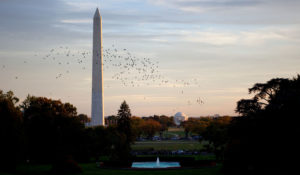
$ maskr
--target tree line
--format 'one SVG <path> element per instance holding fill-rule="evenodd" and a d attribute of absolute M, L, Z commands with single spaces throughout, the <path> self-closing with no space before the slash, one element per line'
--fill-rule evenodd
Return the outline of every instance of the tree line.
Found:
<path fill-rule="evenodd" d="M 108 156 L 111 161 L 126 162 L 131 160 L 131 145 L 138 137 L 145 135 L 150 139 L 157 131 L 161 134 L 169 127 L 174 125 L 172 117 L 162 116 L 153 116 L 146 118 L 132 117 L 128 104 L 124 101 L 121 105 L 116 116 L 107 117 L 108 127 L 91 127 L 87 128 L 83 125 L 89 120 L 86 115 L 78 114 L 76 107 L 69 103 L 63 103 L 59 100 L 54 100 L 43 97 L 28 96 L 24 101 L 19 104 L 19 99 L 10 91 L 6 92 L 0 91 L 0 170 L 13 170 L 20 162 L 41 163 L 52 163 L 54 168 L 59 167 L 61 162 L 84 161 L 97 160 L 103 155 Z M 299 125 L 300 103 L 300 76 L 291 79 L 281 78 L 272 79 L 264 83 L 258 83 L 249 89 L 249 93 L 254 95 L 252 99 L 242 99 L 237 102 L 236 112 L 241 115 L 237 117 L 225 117 L 195 119 L 191 118 L 182 124 L 188 137 L 192 133 L 197 133 L 204 140 L 208 141 L 206 148 L 215 153 L 218 159 L 223 162 L 223 172 L 231 174 L 256 174 L 263 173 L 267 174 L 280 172 L 285 173 L 292 172 L 297 166 L 297 160 L 299 153 L 299 146 L 298 137 L 300 133 Z"/>
<path fill-rule="evenodd" d="M 131 128 L 133 133 L 136 139 L 137 138 L 145 137 L 149 139 L 150 139 L 157 133 L 159 133 L 161 138 L 164 131 L 167 131 L 169 127 L 171 127 L 175 126 L 174 120 L 172 116 L 170 117 L 169 117 L 165 115 L 157 116 L 159 115 L 152 115 L 154 116 L 144 117 L 140 117 L 134 116 L 130 117 L 131 124 L 132 128 Z M 118 123 L 118 116 L 113 115 L 106 118 L 105 119 L 105 123 L 110 126 L 116 126 Z"/>
<path fill-rule="evenodd" d="M 51 163 L 54 168 L 59 167 L 65 162 L 88 162 L 92 160 L 96 161 L 102 156 L 108 157 L 110 161 L 124 162 L 125 164 L 131 160 L 131 145 L 135 140 L 143 135 L 149 138 L 153 137 L 155 133 L 159 132 L 161 133 L 174 125 L 173 118 L 165 116 L 152 116 L 143 118 L 132 116 L 128 105 L 125 101 L 121 104 L 117 115 L 107 117 L 105 122 L 109 122 L 107 127 L 85 127 L 85 124 L 91 120 L 84 114 L 78 114 L 76 107 L 69 103 L 64 103 L 59 100 L 55 100 L 44 97 L 29 96 L 21 103 L 12 91 L 4 92 L 0 90 L 0 138 L 1 142 L 0 146 L 0 170 L 10 171 L 15 169 L 19 163 Z"/>
<path fill-rule="evenodd" d="M 130 117 L 131 115 L 129 107 L 125 101 L 121 104 L 117 117 L 118 121 L 117 125 L 106 127 L 92 127 L 86 128 L 84 124 L 88 121 L 87 116 L 82 114 L 78 115 L 76 107 L 69 103 L 64 103 L 59 100 L 54 100 L 43 97 L 37 97 L 28 95 L 26 99 L 18 105 L 19 99 L 10 91 L 6 92 L 0 91 L 0 138 L 1 142 L 0 147 L 0 171 L 13 171 L 19 163 L 51 163 L 54 169 L 63 168 L 61 164 L 74 164 L 76 167 L 76 161 L 83 162 L 87 162 L 91 160 L 97 161 L 103 155 L 108 156 L 111 161 L 126 161 L 130 160 L 130 145 L 135 139 L 131 125 Z"/>

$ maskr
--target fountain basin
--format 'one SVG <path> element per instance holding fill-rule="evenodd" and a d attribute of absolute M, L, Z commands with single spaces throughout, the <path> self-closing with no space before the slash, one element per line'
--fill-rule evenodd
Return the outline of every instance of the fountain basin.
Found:
<path fill-rule="evenodd" d="M 181 167 L 179 162 L 159 162 L 159 164 L 156 162 L 133 162 L 131 167 L 134 168 L 176 168 Z"/>

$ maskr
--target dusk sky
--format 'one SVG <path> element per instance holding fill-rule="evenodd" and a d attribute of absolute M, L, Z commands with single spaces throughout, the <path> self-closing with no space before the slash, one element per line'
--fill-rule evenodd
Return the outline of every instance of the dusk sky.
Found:
<path fill-rule="evenodd" d="M 112 77 L 121 70 L 108 62 L 104 71 L 104 92 L 105 116 L 116 114 L 122 101 L 126 100 L 130 107 L 133 115 L 142 116 L 147 116 L 155 114 L 171 116 L 180 111 L 190 116 L 202 116 L 218 114 L 223 115 L 237 115 L 234 111 L 238 100 L 250 97 L 247 90 L 256 83 L 262 83 L 276 77 L 291 78 L 300 73 L 300 0 L 100 0 L 0 0 L 0 89 L 4 91 L 12 90 L 21 101 L 29 94 L 36 96 L 43 96 L 72 103 L 77 107 L 78 113 L 84 113 L 90 116 L 91 104 L 92 55 L 88 54 L 83 58 L 83 53 L 88 53 L 92 51 L 92 25 L 94 12 L 98 6 L 102 17 L 103 41 L 104 50 L 110 49 L 114 54 L 122 55 L 125 49 L 137 58 L 146 58 L 157 65 L 154 73 L 161 76 L 166 83 L 150 80 L 138 82 L 132 79 L 139 79 L 141 75 L 136 72 L 124 75 L 129 86 L 124 86 L 120 80 Z M 199 103 L 200 98 L 205 104 Z M 69 53 L 74 56 L 65 56 Z M 134 88 L 130 82 L 134 82 Z M 118 53 L 113 52 L 116 48 Z"/>

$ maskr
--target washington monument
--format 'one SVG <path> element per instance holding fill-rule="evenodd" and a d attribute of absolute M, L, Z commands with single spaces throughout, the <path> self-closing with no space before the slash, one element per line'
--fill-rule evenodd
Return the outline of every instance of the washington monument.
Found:
<path fill-rule="evenodd" d="M 104 116 L 104 111 L 103 94 L 104 96 L 103 89 L 103 57 L 102 36 L 102 20 L 98 9 L 97 7 L 95 14 L 94 13 L 93 26 L 93 59 L 92 64 L 93 62 L 92 69 L 92 104 L 91 125 L 93 126 L 97 126 L 102 125 L 103 127 L 105 123 Z"/>

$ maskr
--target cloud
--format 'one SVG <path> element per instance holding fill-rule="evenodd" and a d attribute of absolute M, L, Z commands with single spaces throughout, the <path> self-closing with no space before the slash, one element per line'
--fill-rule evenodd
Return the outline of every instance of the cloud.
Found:
<path fill-rule="evenodd" d="M 92 23 L 92 19 L 65 19 L 60 21 L 61 23 L 72 24 L 91 24 Z"/>
<path fill-rule="evenodd" d="M 191 42 L 195 42 L 207 44 L 214 45 L 232 45 L 237 43 L 240 37 L 232 33 L 216 32 L 210 32 L 204 31 L 202 32 L 197 32 L 190 34 L 185 37 L 184 38 L 185 41 Z"/>
<path fill-rule="evenodd" d="M 255 0 L 207 0 L 153 0 L 149 2 L 158 5 L 163 5 L 171 7 L 176 8 L 183 11 L 197 12 L 201 12 L 212 9 L 218 8 L 229 7 L 233 8 L 234 7 L 239 7 L 239 8 L 243 7 L 247 7 L 256 5 L 262 2 L 263 1 Z"/>
<path fill-rule="evenodd" d="M 243 44 L 250 45 L 260 45 L 269 41 L 279 40 L 278 41 L 288 40 L 288 38 L 275 32 L 271 31 L 264 32 L 260 31 L 258 32 L 241 32 L 240 35 L 240 39 Z"/>
<path fill-rule="evenodd" d="M 237 25 L 254 24 L 260 24 L 264 25 L 271 24 L 291 24 L 300 23 L 299 19 L 300 15 L 298 8 L 296 8 L 300 6 L 300 1 L 296 0 L 149 0 L 148 2 L 153 5 L 165 7 L 165 9 L 171 14 L 167 17 L 177 19 L 175 18 L 184 19 L 182 18 L 189 16 L 188 21 L 192 21 L 197 23 L 214 24 L 233 24 Z M 196 15 L 198 15 L 197 18 L 192 18 Z"/>
<path fill-rule="evenodd" d="M 65 39 L 69 41 L 74 39 L 73 33 L 70 32 L 61 28 L 57 28 L 56 25 L 59 24 L 62 16 L 66 15 L 66 4 L 59 0 L 43 0 L 42 2 L 37 0 L 29 0 L 24 3 L 19 0 L 13 0 L 9 1 L 1 1 L 0 10 L 0 19 L 1 23 L 0 32 L 0 37 L 1 41 L 0 46 L 1 50 L 23 50 L 30 49 L 38 47 L 39 48 L 44 45 L 47 45 L 47 47 L 57 44 L 61 42 Z"/>
<path fill-rule="evenodd" d="M 194 10 L 198 9 L 198 12 L 202 12 L 204 11 L 217 9 L 221 9 L 228 8 L 226 9 L 239 8 L 247 8 L 258 7 L 266 5 L 271 5 L 272 7 L 272 4 L 276 6 L 279 5 L 290 6 L 293 4 L 298 4 L 300 3 L 296 0 L 288 0 L 284 1 L 280 0 L 150 0 L 147 2 L 157 5 L 162 5 L 177 9 L 179 10 L 186 11 L 197 12 Z"/>
<path fill-rule="evenodd" d="M 276 43 L 284 42 L 288 42 L 295 41 L 300 42 L 300 37 L 295 38 L 300 31 L 296 29 L 297 26 L 294 27 L 278 28 L 275 27 L 271 28 L 255 29 L 257 30 L 234 31 L 226 32 L 218 30 L 206 30 L 195 32 L 183 32 L 185 33 L 183 37 L 184 41 L 191 42 L 200 43 L 218 46 L 233 45 L 257 46 L 260 45 L 267 44 L 268 42 L 277 41 Z"/>
<path fill-rule="evenodd" d="M 70 1 L 64 0 L 62 1 L 68 6 L 70 7 L 68 9 L 74 12 L 86 11 L 95 10 L 99 5 L 99 1 L 98 3 L 96 2 L 75 0 Z"/>

